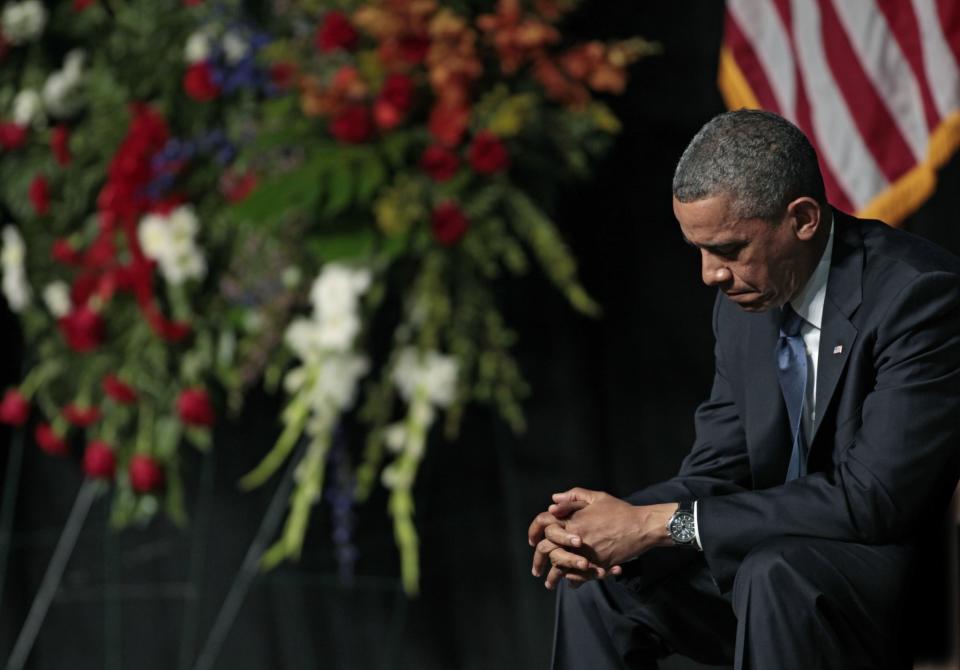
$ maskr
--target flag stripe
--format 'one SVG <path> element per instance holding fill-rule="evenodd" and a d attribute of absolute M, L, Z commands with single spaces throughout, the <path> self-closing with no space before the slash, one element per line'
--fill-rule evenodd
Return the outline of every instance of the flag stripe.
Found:
<path fill-rule="evenodd" d="M 816 2 L 805 0 L 792 0 L 793 41 L 807 88 L 807 97 L 810 102 L 813 129 L 825 163 L 829 164 L 842 188 L 856 208 L 862 207 L 878 190 L 887 187 L 888 181 L 877 165 L 856 124 L 850 110 L 844 102 L 845 98 L 834 77 L 824 49 L 820 12 Z"/>
<path fill-rule="evenodd" d="M 798 60 L 794 60 L 795 71 L 794 76 L 797 83 L 796 114 L 796 123 L 807 135 L 817 152 L 826 190 L 832 202 L 845 211 L 850 211 L 854 209 L 851 202 L 838 181 L 824 151 L 819 146 L 819 140 L 814 129 L 810 104 L 807 92 L 807 86 Z M 787 34 L 787 42 L 795 54 L 796 50 L 793 35 L 793 16 L 789 4 L 791 0 L 775 0 L 774 5 Z"/>
<path fill-rule="evenodd" d="M 820 9 L 823 41 L 829 65 L 836 79 L 843 83 L 838 88 L 866 146 L 870 148 L 885 177 L 891 181 L 911 168 L 915 161 L 912 152 L 887 108 L 885 101 L 875 89 L 867 76 L 830 0 L 817 0 Z"/>
<path fill-rule="evenodd" d="M 763 78 L 770 88 L 776 100 L 776 108 L 770 107 L 763 101 L 764 107 L 776 111 L 789 119 L 793 119 L 795 115 L 796 88 L 794 75 L 795 71 L 794 59 L 790 50 L 788 37 L 775 8 L 766 2 L 758 3 L 752 0 L 729 0 L 727 7 L 729 14 L 728 23 L 735 24 L 741 33 L 738 37 L 751 45 L 757 60 L 757 66 L 765 73 Z M 751 73 L 747 71 L 747 77 L 752 79 Z M 741 60 L 741 65 L 747 64 Z M 758 91 L 758 98 L 762 98 Z"/>
<path fill-rule="evenodd" d="M 735 19 L 728 15 L 725 26 L 725 40 L 741 70 L 751 86 L 758 102 L 763 108 L 779 113 L 783 113 L 778 103 L 765 71 L 752 45 L 741 31 L 739 25 Z"/>
<path fill-rule="evenodd" d="M 869 85 L 890 112 L 890 119 L 908 145 L 913 155 L 907 158 L 906 169 L 924 158 L 929 131 L 924 116 L 922 95 L 912 70 L 892 33 L 883 13 L 878 12 L 875 0 L 827 0 L 821 4 L 831 6 L 843 29 L 851 47 L 855 52 L 865 75 L 869 78 Z M 899 169 L 887 177 L 896 178 L 900 173 Z"/>
<path fill-rule="evenodd" d="M 905 3 L 878 2 L 878 7 L 885 17 L 894 37 L 911 69 L 921 95 L 927 136 L 938 126 L 940 115 L 929 84 L 925 61 L 924 43 L 921 39 L 921 28 L 913 7 Z"/>
<path fill-rule="evenodd" d="M 953 54 L 954 61 L 960 63 L 960 42 L 957 38 L 960 33 L 960 4 L 955 0 L 937 0 L 937 12 L 940 25 L 943 26 L 943 33 L 953 39 L 947 39 L 947 43 Z"/>
<path fill-rule="evenodd" d="M 960 107 L 960 72 L 956 58 L 950 48 L 950 42 L 956 43 L 960 35 L 959 27 L 954 22 L 954 30 L 950 34 L 953 40 L 948 40 L 944 31 L 945 26 L 940 24 L 940 16 L 933 0 L 913 0 L 913 7 L 916 14 L 922 37 L 921 41 L 924 57 L 925 73 L 936 104 L 940 120 L 944 119 L 952 111 Z"/>

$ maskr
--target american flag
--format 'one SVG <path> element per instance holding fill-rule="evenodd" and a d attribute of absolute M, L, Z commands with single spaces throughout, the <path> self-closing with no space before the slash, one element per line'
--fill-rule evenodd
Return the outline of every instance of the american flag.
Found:
<path fill-rule="evenodd" d="M 830 201 L 840 209 L 897 224 L 924 202 L 936 188 L 937 172 L 960 144 L 960 0 L 727 0 L 719 79 L 721 91 L 729 108 L 763 108 L 779 113 L 794 122 L 810 137 L 818 151 Z"/>

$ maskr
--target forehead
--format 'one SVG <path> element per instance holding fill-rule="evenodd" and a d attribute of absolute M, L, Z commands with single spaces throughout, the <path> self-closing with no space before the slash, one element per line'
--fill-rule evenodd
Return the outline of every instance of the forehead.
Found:
<path fill-rule="evenodd" d="M 698 246 L 714 246 L 737 240 L 742 240 L 755 234 L 758 221 L 751 219 L 743 219 L 736 216 L 731 205 L 731 198 L 726 195 L 719 195 L 685 203 L 673 198 L 674 212 L 685 238 Z"/>

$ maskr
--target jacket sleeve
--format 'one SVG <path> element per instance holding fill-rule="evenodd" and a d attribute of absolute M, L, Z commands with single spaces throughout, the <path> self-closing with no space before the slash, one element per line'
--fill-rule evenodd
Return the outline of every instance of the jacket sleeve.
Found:
<path fill-rule="evenodd" d="M 686 500 L 696 500 L 704 497 L 728 494 L 749 489 L 751 479 L 749 462 L 744 432 L 732 389 L 728 379 L 723 353 L 718 340 L 715 345 L 715 374 L 709 398 L 698 407 L 695 414 L 695 444 L 683 462 L 677 476 L 631 494 L 625 499 L 634 504 L 648 504 Z M 719 291 L 713 313 L 713 330 L 716 338 L 722 296 Z"/>
<path fill-rule="evenodd" d="M 862 404 L 860 425 L 851 444 L 833 446 L 834 464 L 830 471 L 815 473 L 779 486 L 757 491 L 744 491 L 700 499 L 698 509 L 699 532 L 708 565 L 722 591 L 731 589 L 737 568 L 752 548 L 764 541 L 785 536 L 804 536 L 872 544 L 901 543 L 916 534 L 918 521 L 934 500 L 954 489 L 960 467 L 960 288 L 956 274 L 930 273 L 916 276 L 891 303 L 875 327 L 860 334 L 872 362 L 873 383 Z"/>

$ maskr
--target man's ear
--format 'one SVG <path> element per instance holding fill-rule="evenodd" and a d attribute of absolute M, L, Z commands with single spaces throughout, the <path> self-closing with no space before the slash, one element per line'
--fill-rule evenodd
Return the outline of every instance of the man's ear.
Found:
<path fill-rule="evenodd" d="M 822 209 L 819 203 L 812 198 L 804 196 L 796 199 L 787 205 L 787 211 L 788 219 L 793 228 L 798 239 L 808 241 L 814 238 L 822 220 Z"/>

